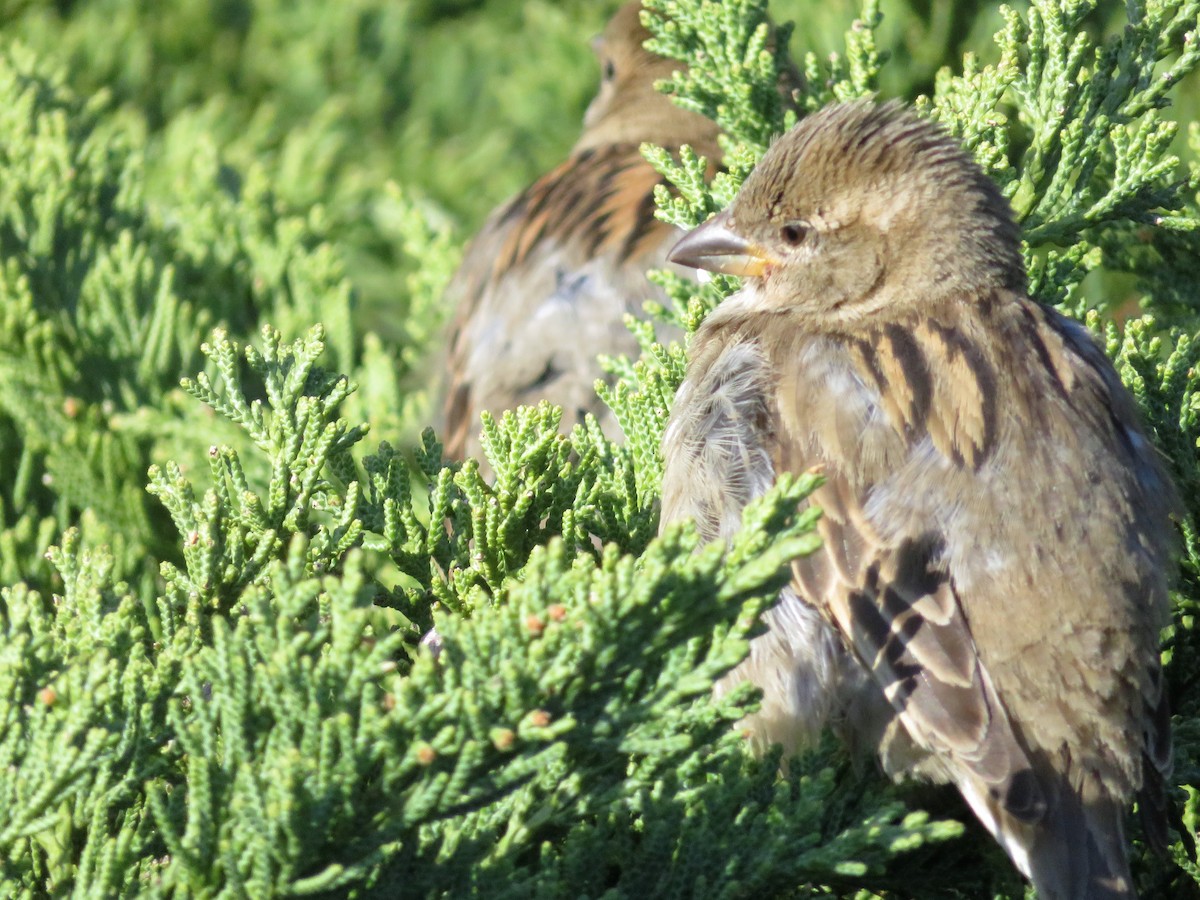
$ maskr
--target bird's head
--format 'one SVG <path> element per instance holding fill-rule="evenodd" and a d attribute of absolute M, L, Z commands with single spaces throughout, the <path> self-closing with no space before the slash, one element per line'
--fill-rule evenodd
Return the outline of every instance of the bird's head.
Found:
<path fill-rule="evenodd" d="M 595 145 L 622 142 L 650 142 L 668 146 L 686 142 L 710 157 L 716 154 L 717 126 L 703 116 L 683 109 L 654 87 L 656 81 L 668 79 L 676 72 L 686 68 L 683 63 L 656 55 L 643 46 L 651 35 L 642 23 L 642 0 L 633 0 L 622 6 L 592 43 L 600 68 L 600 89 L 585 113 L 584 132 L 574 149 L 579 150 Z"/>
<path fill-rule="evenodd" d="M 957 143 L 933 123 L 894 103 L 857 102 L 826 107 L 777 140 L 752 172 L 729 208 L 685 236 L 670 253 L 672 262 L 760 280 L 755 302 L 774 308 L 793 308 L 824 322 L 844 324 L 897 313 L 951 294 L 973 295 L 999 288 L 1024 289 L 1024 272 L 1019 250 L 1019 236 L 1010 208 L 995 184 Z"/>

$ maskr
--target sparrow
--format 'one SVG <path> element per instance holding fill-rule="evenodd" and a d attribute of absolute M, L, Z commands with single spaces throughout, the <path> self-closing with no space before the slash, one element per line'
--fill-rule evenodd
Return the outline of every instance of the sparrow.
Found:
<path fill-rule="evenodd" d="M 1136 795 L 1147 816 L 1162 810 L 1162 787 L 1171 770 L 1170 726 L 1159 655 L 1174 553 L 1174 489 L 1114 368 L 1086 328 L 1029 298 L 1014 214 L 998 188 L 950 136 L 900 105 L 857 102 L 826 107 L 774 142 L 727 209 L 684 237 L 669 256 L 677 263 L 746 279 L 698 328 L 664 438 L 663 522 L 693 519 L 703 540 L 727 540 L 739 526 L 741 509 L 781 473 L 818 471 L 825 481 L 806 501 L 820 508 L 821 550 L 792 562 L 792 583 L 766 617 L 767 630 L 717 691 L 748 678 L 764 692 L 761 709 L 744 723 L 759 742 L 801 746 L 829 723 L 876 749 L 888 774 L 952 783 L 1042 898 L 1133 898 L 1123 826 L 1126 807 Z M 1155 820 L 1146 833 L 1165 836 L 1165 822 Z"/>
<path fill-rule="evenodd" d="M 601 87 L 585 113 L 583 132 L 565 161 L 494 212 L 471 243 L 446 292 L 446 302 L 457 310 L 450 332 L 442 416 L 444 450 L 449 459 L 480 455 L 480 411 L 494 413 L 545 399 L 564 408 L 561 430 L 566 433 L 591 412 L 609 437 L 620 436 L 615 419 L 595 394 L 595 381 L 605 376 L 598 355 L 638 355 L 639 344 L 623 323 L 627 312 L 643 318 L 645 300 L 665 301 L 665 294 L 647 279 L 648 270 L 668 268 L 666 253 L 684 232 L 655 218 L 654 187 L 664 181 L 638 149 L 644 141 L 675 151 L 687 144 L 709 160 L 719 159 L 716 125 L 702 116 L 683 109 L 653 87 L 684 65 L 655 55 L 642 46 L 650 35 L 641 21 L 641 1 L 623 4 L 593 44 L 601 69 Z"/>

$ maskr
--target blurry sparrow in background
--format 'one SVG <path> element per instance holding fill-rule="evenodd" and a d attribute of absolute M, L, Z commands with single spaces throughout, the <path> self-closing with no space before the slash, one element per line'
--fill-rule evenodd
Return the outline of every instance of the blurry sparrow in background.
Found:
<path fill-rule="evenodd" d="M 800 747 L 829 721 L 877 749 L 887 772 L 952 783 L 1044 899 L 1133 897 L 1123 827 L 1126 806 L 1138 794 L 1150 839 L 1165 840 L 1161 791 L 1172 766 L 1169 721 L 1158 654 L 1173 556 L 1173 488 L 1112 365 L 1085 328 L 1028 298 L 1017 227 L 1002 193 L 953 139 L 897 104 L 853 103 L 826 108 L 774 143 L 727 210 L 686 236 L 670 255 L 678 263 L 747 277 L 743 288 L 709 315 L 690 346 L 688 370 L 664 438 L 663 522 L 693 518 L 705 540 L 727 539 L 739 526 L 741 510 L 782 472 L 820 471 L 826 482 L 812 495 L 824 547 L 793 564 L 794 576 L 745 661 L 719 689 L 748 678 L 765 691 L 761 709 L 745 722 L 758 742 Z"/>
<path fill-rule="evenodd" d="M 623 5 L 594 44 L 602 72 L 601 88 L 585 114 L 584 130 L 567 160 L 493 213 L 471 244 L 447 291 L 447 300 L 458 309 L 451 332 L 443 416 L 445 451 L 450 458 L 479 455 L 480 411 L 498 414 L 517 405 L 532 405 L 543 399 L 564 407 L 561 429 L 565 434 L 588 413 L 595 414 L 610 438 L 620 433 L 617 425 L 594 391 L 594 382 L 604 374 L 596 358 L 601 354 L 637 356 L 639 345 L 622 322 L 626 312 L 642 317 L 645 300 L 666 298 L 646 277 L 647 270 L 667 267 L 666 254 L 682 232 L 654 218 L 653 188 L 663 180 L 641 154 L 638 145 L 647 141 L 674 151 L 686 143 L 713 162 L 720 157 L 715 124 L 678 106 L 652 86 L 683 65 L 651 54 L 641 46 L 650 36 L 640 21 L 641 3 L 637 0 Z"/>

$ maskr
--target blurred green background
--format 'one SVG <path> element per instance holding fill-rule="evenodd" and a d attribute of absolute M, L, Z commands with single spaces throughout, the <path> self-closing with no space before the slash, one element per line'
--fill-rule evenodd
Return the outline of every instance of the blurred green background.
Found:
<path fill-rule="evenodd" d="M 68 85 L 83 96 L 108 91 L 115 126 L 145 133 L 148 201 L 169 206 L 180 186 L 180 157 L 208 144 L 227 168 L 226 187 L 235 193 L 249 171 L 259 170 L 286 211 L 301 212 L 321 206 L 355 289 L 359 330 L 374 331 L 391 344 L 404 340 L 408 304 L 402 276 L 420 260 L 406 259 L 393 198 L 383 188 L 393 181 L 431 217 L 465 240 L 490 209 L 561 159 L 574 140 L 598 77 L 587 43 L 619 3 L 576 0 L 342 0 L 178 0 L 169 4 L 146 0 L 6 0 L 1 6 L 4 36 L 28 44 L 41 59 L 63 66 Z M 963 51 L 976 48 L 988 60 L 991 34 L 1000 26 L 998 3 L 886 2 L 879 42 L 893 57 L 885 72 L 883 94 L 909 98 L 930 88 L 938 66 L 960 66 Z M 846 0 L 778 0 L 770 6 L 778 21 L 794 21 L 793 52 L 826 54 L 839 46 L 860 5 Z M 1094 17 L 1097 29 L 1120 15 L 1122 5 L 1107 2 Z"/>

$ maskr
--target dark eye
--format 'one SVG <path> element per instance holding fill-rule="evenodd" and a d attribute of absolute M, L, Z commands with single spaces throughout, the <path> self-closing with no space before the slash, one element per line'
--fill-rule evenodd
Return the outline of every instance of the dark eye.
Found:
<path fill-rule="evenodd" d="M 780 235 L 784 242 L 791 246 L 797 246 L 805 240 L 808 232 L 808 227 L 805 223 L 793 222 L 784 225 L 780 230 Z"/>
<path fill-rule="evenodd" d="M 612 60 L 606 60 L 603 67 L 603 79 L 606 81 L 612 81 L 615 77 L 615 66 Z"/>

